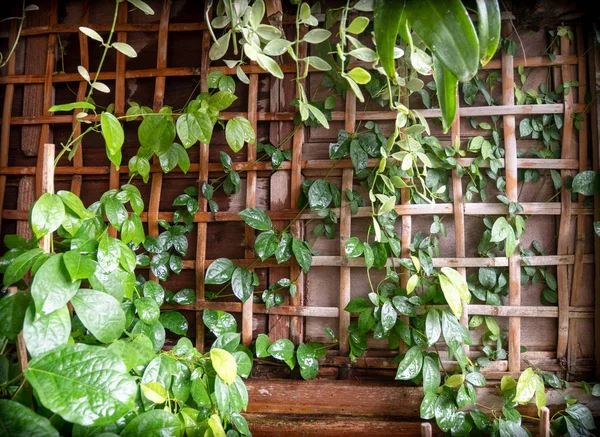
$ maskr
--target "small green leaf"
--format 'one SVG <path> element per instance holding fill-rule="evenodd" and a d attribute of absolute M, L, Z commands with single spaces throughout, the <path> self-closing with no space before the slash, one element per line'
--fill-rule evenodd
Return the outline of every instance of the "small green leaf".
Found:
<path fill-rule="evenodd" d="M 205 284 L 222 284 L 230 280 L 234 271 L 236 267 L 231 260 L 224 258 L 219 258 L 214 261 L 210 265 L 207 270 L 205 276 Z"/>
<path fill-rule="evenodd" d="M 45 235 L 53 232 L 59 228 L 63 221 L 65 216 L 65 210 L 64 205 L 61 199 L 58 195 L 48 193 L 44 193 L 35 203 L 31 211 L 31 215 L 30 220 L 32 229 L 37 239 L 39 239 Z"/>
<path fill-rule="evenodd" d="M 365 30 L 368 25 L 370 21 L 367 17 L 363 16 L 359 16 L 355 18 L 354 18 L 352 22 L 350 24 L 345 30 L 349 33 L 355 34 L 359 34 L 361 33 Z"/>
<path fill-rule="evenodd" d="M 270 218 L 267 213 L 260 209 L 256 208 L 247 208 L 239 213 L 240 217 L 243 219 L 246 224 L 255 229 L 263 231 L 268 231 L 272 229 L 272 223 Z"/>
<path fill-rule="evenodd" d="M 371 76 L 368 71 L 367 71 L 360 67 L 356 67 L 351 70 L 348 74 L 355 82 L 362 85 L 367 84 L 371 80 Z"/>
<path fill-rule="evenodd" d="M 364 246 L 362 242 L 356 237 L 352 237 L 347 239 L 344 244 L 346 257 L 350 258 L 354 258 L 358 257 L 362 254 L 364 250 Z"/>
<path fill-rule="evenodd" d="M 590 196 L 600 192 L 600 177 L 597 172 L 591 171 L 586 171 L 579 173 L 573 178 L 572 187 L 572 192 L 582 194 L 586 196 Z"/>
<path fill-rule="evenodd" d="M 414 346 L 409 349 L 404 357 L 400 363 L 398 367 L 397 372 L 395 379 L 400 380 L 409 380 L 415 378 L 421 371 L 423 363 L 423 355 L 418 346 Z"/>
<path fill-rule="evenodd" d="M 70 111 L 74 109 L 86 109 L 95 110 L 96 108 L 94 105 L 88 102 L 81 101 L 79 102 L 75 102 L 66 104 L 58 105 L 54 105 L 49 108 L 48 111 L 49 112 Z"/>
<path fill-rule="evenodd" d="M 296 260 L 304 272 L 305 274 L 309 270 L 312 263 L 312 253 L 310 248 L 307 243 L 302 240 L 297 239 L 293 237 L 292 246 L 292 251 Z"/>
<path fill-rule="evenodd" d="M 231 284 L 232 290 L 235 296 L 243 302 L 245 302 L 248 298 L 252 296 L 253 291 L 252 278 L 252 273 L 248 270 L 241 267 L 237 267 L 234 271 L 232 275 Z"/>
<path fill-rule="evenodd" d="M 113 114 L 106 112 L 102 112 L 101 117 L 101 129 L 106 145 L 107 153 L 117 168 L 117 171 L 121 162 L 120 155 L 124 140 L 124 131 L 118 119 Z M 113 156 L 119 156 L 116 163 L 112 158 Z"/>
<path fill-rule="evenodd" d="M 11 261 L 4 274 L 3 283 L 6 287 L 22 279 L 26 273 L 30 270 L 36 260 L 45 250 L 38 248 L 36 249 L 28 250 L 27 252 L 23 253 Z"/>

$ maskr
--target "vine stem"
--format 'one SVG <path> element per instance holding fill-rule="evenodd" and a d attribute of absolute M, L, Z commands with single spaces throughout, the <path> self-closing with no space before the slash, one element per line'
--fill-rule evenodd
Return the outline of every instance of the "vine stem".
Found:
<path fill-rule="evenodd" d="M 115 31 L 117 20 L 120 0 L 115 0 L 115 10 L 113 15 L 113 19 L 110 32 L 108 37 L 106 43 L 103 43 L 104 47 L 104 50 L 102 55 L 94 78 L 90 83 L 90 89 L 84 101 L 88 101 L 92 95 L 94 89 L 94 85 L 99 77 L 104 62 L 108 51 L 111 46 L 111 41 Z M 73 130 L 67 142 L 57 156 L 53 165 L 56 167 L 60 159 L 69 148 L 76 140 L 72 140 L 74 133 L 81 124 L 81 120 L 77 118 L 77 125 Z M 89 128 L 86 132 L 77 138 L 81 138 L 85 133 L 89 132 Z"/>
<path fill-rule="evenodd" d="M 15 40 L 15 41 L 3 63 L 0 64 L 0 68 L 1 68 L 8 64 L 9 61 L 17 47 L 20 37 L 23 28 L 26 15 L 26 11 L 25 0 L 23 0 L 22 5 L 22 17 L 13 17 L 20 20 L 20 22 Z"/>

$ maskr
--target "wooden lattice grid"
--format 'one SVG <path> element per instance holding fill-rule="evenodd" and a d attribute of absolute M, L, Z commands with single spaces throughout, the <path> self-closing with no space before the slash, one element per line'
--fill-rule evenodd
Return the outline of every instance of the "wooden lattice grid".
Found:
<path fill-rule="evenodd" d="M 234 229 L 228 224 L 242 222 L 237 212 L 245 207 L 266 206 L 274 224 L 284 226 L 299 213 L 301 220 L 291 228 L 297 238 L 309 234 L 301 222 L 318 218 L 317 213 L 297 210 L 303 179 L 332 174 L 343 192 L 357 186 L 350 160 L 342 160 L 332 172 L 333 161 L 325 159 L 304 159 L 312 130 L 302 127 L 292 136 L 292 162 L 284 162 L 276 173 L 270 176 L 271 164 L 260 162 L 248 167 L 257 157 L 256 145 L 248 146 L 245 158 L 235 161 L 232 169 L 246 173 L 245 200 L 234 209 L 210 214 L 204 199 L 199 196 L 200 210 L 194 218 L 197 224 L 195 255 L 184 260 L 184 271 L 194 272 L 195 303 L 188 306 L 165 306 L 194 313 L 196 346 L 201 349 L 206 345 L 201 313 L 208 308 L 229 311 L 240 315 L 243 342 L 248 345 L 258 333 L 257 325 L 274 338 L 288 337 L 297 343 L 315 338 L 306 335 L 307 318 L 338 319 L 339 351 L 331 351 L 322 365 L 377 369 L 393 369 L 389 354 L 377 352 L 350 364 L 347 356 L 350 315 L 342 310 L 352 296 L 352 271 L 365 266 L 363 260 L 344 258 L 344 241 L 352 235 L 352 225 L 369 216 L 370 208 L 364 207 L 352 216 L 346 198 L 337 213 L 339 224 L 338 254 L 315 256 L 309 278 L 319 267 L 339 268 L 339 284 L 331 279 L 329 292 L 336 297 L 337 305 L 309 305 L 306 289 L 307 280 L 294 262 L 277 265 L 274 260 L 253 263 L 254 230 L 246 226 L 243 233 L 244 253 L 232 261 L 261 271 L 261 284 L 284 277 L 299 278 L 297 295 L 281 306 L 268 309 L 263 304 L 205 300 L 204 272 L 215 257 L 206 256 L 219 248 L 209 247 L 211 225 L 222 224 L 221 231 Z M 468 305 L 461 321 L 465 325 L 469 315 L 490 315 L 509 318 L 509 361 L 497 361 L 483 372 L 491 379 L 509 373 L 515 375 L 530 362 L 548 370 L 586 372 L 593 370 L 593 353 L 582 351 L 579 337 L 592 333 L 594 290 L 584 278 L 584 266 L 594 263 L 595 255 L 585 249 L 590 242 L 590 217 L 592 209 L 583 205 L 583 197 L 573 202 L 563 183 L 560 202 L 522 202 L 524 215 L 560 217 L 556 255 L 529 257 L 529 265 L 557 266 L 559 302 L 557 306 L 522 305 L 520 267 L 525 263 L 517 253 L 508 259 L 467 257 L 466 221 L 469 216 L 502 215 L 508 213 L 504 204 L 487 202 L 471 203 L 465 201 L 462 180 L 454 170 L 451 177 L 453 202 L 430 205 L 410 204 L 408 189 L 402 190 L 400 205 L 396 206 L 402 235 L 402 256 L 408 256 L 414 219 L 435 214 L 454 216 L 455 256 L 434 259 L 435 267 L 450 266 L 465 275 L 469 267 L 508 267 L 510 281 L 509 306 Z M 586 52 L 587 43 L 582 27 L 575 28 L 575 43 L 562 36 L 560 53 L 552 60 L 545 56 L 514 58 L 503 51 L 501 58 L 492 60 L 484 69 L 502 71 L 502 106 L 460 107 L 460 115 L 451 128 L 450 141 L 465 140 L 465 117 L 501 116 L 504 130 L 506 192 L 510 201 L 518 201 L 517 169 L 559 169 L 563 180 L 588 167 L 588 106 L 585 102 L 588 64 L 593 65 L 593 52 Z M 21 129 L 21 137 L 36 135 L 38 145 L 51 141 L 53 132 L 61 126 L 76 127 L 77 109 L 73 115 L 48 115 L 47 110 L 53 104 L 56 86 L 77 83 L 77 99 L 85 97 L 87 85 L 75 71 L 55 75 L 57 35 L 78 34 L 78 25 L 85 25 L 103 33 L 110 29 L 110 22 L 90 23 L 91 0 L 81 2 L 81 20 L 74 24 L 59 23 L 59 1 L 39 2 L 42 11 L 49 11 L 47 25 L 27 26 L 22 33 L 23 40 L 43 37 L 46 51 L 42 74 L 16 74 L 16 57 L 9 62 L 6 73 L 0 79 L 4 94 L 0 144 L 0 220 L 19 223 L 19 231 L 24 233 L 28 207 L 33 203 L 33 180 L 37 196 L 41 193 L 40 158 L 35 165 L 12 165 L 8 155 L 18 149 L 14 132 Z M 126 108 L 128 80 L 154 80 L 152 107 L 156 111 L 164 105 L 168 78 L 200 78 L 200 91 L 207 91 L 207 75 L 215 70 L 233 76 L 235 70 L 209 63 L 208 52 L 212 40 L 204 22 L 171 22 L 171 1 L 162 0 L 151 3 L 157 13 L 152 21 L 141 19 L 138 12 L 129 12 L 125 1 L 120 6 L 116 40 L 127 43 L 129 33 L 143 32 L 157 35 L 156 68 L 128 69 L 125 56 L 117 52 L 114 70 L 104 69 L 98 79 L 110 82 L 114 92 L 115 114 L 124 115 Z M 247 107 L 221 113 L 223 121 L 239 115 L 246 116 L 256 130 L 268 123 L 268 138 L 275 144 L 290 131 L 293 114 L 288 97 L 296 91 L 291 80 L 296 68 L 291 62 L 280 65 L 287 79 L 278 82 L 253 63 L 242 68 L 250 80 L 247 92 Z M 564 114 L 561 159 L 518 158 L 515 118 L 537 114 Z M 581 86 L 566 97 L 564 103 L 536 105 L 514 105 L 514 69 L 518 67 L 553 67 L 555 84 L 577 77 Z M 85 161 L 86 139 L 71 162 L 61 161 L 55 175 L 76 194 L 89 195 L 82 189 L 86 179 L 108 182 L 102 190 L 118 188 L 127 178 L 127 165 L 118 170 L 107 163 Z M 141 214 L 149 235 L 158 236 L 158 219 L 173 220 L 162 189 L 184 178 L 177 170 L 164 176 L 158 162 L 152 163 L 147 214 Z M 522 318 L 546 318 L 558 321 L 556 350 L 521 353 Z M 343 104 L 340 98 L 331 123 L 341 122 L 348 132 L 369 119 L 385 123 L 395 120 L 395 112 L 376 110 L 358 111 L 356 97 L 349 91 Z M 201 32 L 201 56 L 182 67 L 168 67 L 169 39 L 173 34 Z M 211 156 L 209 144 L 200 144 L 196 163 L 192 163 L 185 179 L 200 186 L 222 169 Z M 79 33 L 79 64 L 90 69 L 90 48 L 86 37 Z M 271 88 L 269 112 L 258 107 L 260 83 Z M 23 114 L 14 114 L 13 103 L 16 86 L 24 89 Z M 257 199 L 258 176 L 269 179 L 268 204 L 262 205 L 264 193 Z M 597 169 L 597 124 L 591 123 L 594 163 Z M 573 132 L 573 113 L 586 113 L 580 131 Z M 19 183 L 17 206 L 7 206 L 15 203 L 6 189 L 14 186 Z M 427 119 L 439 118 L 439 109 L 421 110 Z M 9 43 L 15 40 L 16 27 L 13 23 L 9 33 Z M 460 158 L 460 165 L 468 165 L 474 158 Z M 505 36 L 511 32 L 510 21 L 505 22 Z M 335 371 L 326 374 L 343 377 L 349 374 Z M 369 168 L 378 164 L 377 160 L 370 159 Z M 28 53 L 21 49 L 20 54 L 28 60 Z"/>

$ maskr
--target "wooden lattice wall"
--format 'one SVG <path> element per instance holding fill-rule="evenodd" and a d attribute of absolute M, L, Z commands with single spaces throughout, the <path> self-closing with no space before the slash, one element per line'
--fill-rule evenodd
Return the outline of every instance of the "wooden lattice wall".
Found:
<path fill-rule="evenodd" d="M 469 137 L 487 134 L 470 126 L 469 117 L 484 121 L 499 115 L 505 150 L 504 168 L 508 200 L 521 202 L 529 219 L 522 243 L 526 247 L 537 238 L 551 255 L 528 258 L 530 265 L 552 266 L 558 278 L 558 305 L 540 306 L 540 288 L 520 285 L 520 267 L 525 262 L 517 253 L 509 258 L 480 258 L 475 249 L 483 230 L 482 217 L 504 215 L 508 209 L 491 194 L 487 202 L 466 202 L 463 191 L 467 180 L 451 173 L 452 204 L 411 205 L 407 189 L 402 192 L 397 228 L 402 237 L 402 256 L 407 256 L 412 235 L 428 229 L 432 215 L 444 216 L 450 235 L 441 242 L 442 257 L 434 259 L 435 267 L 451 266 L 468 275 L 474 267 L 492 266 L 509 269 L 510 291 L 504 307 L 470 304 L 462 321 L 466 324 L 468 315 L 496 315 L 510 337 L 508 360 L 497 361 L 483 371 L 489 380 L 515 374 L 531 364 L 553 371 L 590 376 L 595 368 L 594 326 L 595 266 L 592 208 L 563 188 L 558 198 L 548 176 L 535 183 L 516 181 L 519 169 L 558 170 L 564 180 L 580 171 L 597 167 L 598 152 L 595 104 L 587 104 L 586 92 L 594 98 L 593 50 L 584 28 L 575 22 L 573 40 L 563 36 L 554 61 L 544 54 L 547 43 L 545 31 L 512 35 L 521 45 L 514 59 L 503 51 L 481 73 L 498 70 L 502 77 L 493 94 L 502 105 L 489 107 L 481 101 L 466 107 L 460 97 L 460 116 L 447 136 L 440 133 L 438 109 L 421 110 L 444 145 L 457 138 L 464 145 Z M 321 363 L 320 377 L 334 379 L 391 379 L 395 365 L 386 344 L 375 342 L 366 357 L 351 363 L 348 358 L 347 331 L 351 317 L 342 310 L 351 298 L 365 296 L 367 288 L 363 259 L 345 259 L 343 242 L 352 235 L 364 237 L 371 208 L 363 207 L 353 216 L 346 199 L 337 211 L 340 232 L 333 241 L 318 240 L 312 270 L 303 276 L 295 263 L 254 262 L 254 231 L 243 224 L 236 212 L 254 206 L 267 209 L 275 225 L 284 228 L 298 213 L 302 219 L 291 228 L 294 234 L 312 239 L 312 229 L 319 219 L 316 213 L 298 210 L 298 198 L 304 178 L 326 177 L 341 189 L 360 189 L 349 159 L 336 164 L 328 159 L 328 144 L 335 139 L 339 128 L 351 131 L 368 120 L 377 121 L 388 134 L 397 115 L 373 103 L 363 105 L 348 91 L 345 100 L 339 95 L 332 115 L 331 130 L 300 128 L 283 147 L 292 149 L 292 159 L 273 173 L 270 163 L 261 162 L 248 166 L 258 157 L 255 144 L 234 155 L 234 169 L 242 173 L 242 192 L 229 198 L 220 193 L 216 198 L 220 212 L 210 213 L 202 196 L 182 274 L 168 280 L 166 287 L 176 291 L 187 286 L 196 290 L 196 303 L 181 308 L 191 324 L 190 334 L 200 349 L 212 340 L 204 333 L 201 312 L 208 307 L 235 313 L 246 345 L 261 332 L 276 338 L 287 337 L 295 342 L 327 340 L 322 327 L 331 326 L 340 338 L 339 350 L 333 349 Z M 63 143 L 76 125 L 76 115 L 49 115 L 49 106 L 84 98 L 87 85 L 76 72 L 77 64 L 95 72 L 101 48 L 77 31 L 81 24 L 105 34 L 110 28 L 113 1 L 39 1 L 40 11 L 29 13 L 17 52 L 0 77 L 0 92 L 3 98 L 0 144 L 0 216 L 2 234 L 17 232 L 27 235 L 27 211 L 40 190 L 38 149 L 43 142 Z M 117 40 L 131 44 L 140 54 L 134 60 L 112 50 L 99 77 L 114 91 L 109 95 L 93 94 L 99 105 L 115 104 L 115 113 L 123 116 L 131 100 L 158 109 L 167 104 L 180 109 L 194 90 L 207 91 L 207 76 L 214 70 L 233 76 L 236 72 L 207 58 L 212 39 L 203 21 L 204 7 L 201 2 L 158 0 L 150 2 L 157 14 L 149 17 L 121 2 L 117 27 Z M 225 120 L 240 115 L 247 117 L 261 141 L 277 144 L 293 131 L 294 66 L 288 58 L 281 58 L 285 79 L 277 81 L 254 64 L 242 67 L 251 83 L 236 83 L 237 102 L 220 117 Z M 195 186 L 220 175 L 219 150 L 229 151 L 222 131 L 217 131 L 211 143 L 189 148 L 192 164 L 186 176 L 176 170 L 165 176 L 157 162 L 153 163 L 150 183 L 133 180 L 144 196 L 148 211 L 142 217 L 149 235 L 158 235 L 158 219 L 173 220 L 172 200 L 188 186 Z M 297 295 L 282 306 L 267 309 L 264 305 L 227 298 L 211 301 L 205 299 L 204 271 L 217 257 L 227 257 L 243 267 L 252 264 L 264 288 L 282 277 L 299 278 Z M 117 171 L 106 157 L 101 136 L 88 135 L 72 161 L 61 160 L 56 169 L 56 189 L 68 189 L 80 195 L 86 204 L 96 201 L 102 192 L 128 182 L 127 165 Z M 564 114 L 561 159 L 520 157 L 537 142 L 520 139 L 514 129 L 525 115 Z M 557 84 L 572 79 L 580 83 L 560 104 L 514 105 L 515 69 L 523 65 L 528 79 L 525 88 L 536 88 L 542 81 Z M 124 163 L 137 152 L 137 122 L 127 123 Z M 322 77 L 313 72 L 306 83 L 311 95 L 324 96 L 330 91 L 317 87 Z M 258 367 L 255 373 L 288 376 L 285 368 Z M 14 22 L 2 44 L 14 42 L 17 28 Z M 584 113 L 581 129 L 574 129 L 573 114 Z M 505 36 L 513 33 L 512 21 L 505 20 Z M 476 332 L 472 355 L 481 354 Z M 265 402 L 267 395 L 254 390 L 253 395 Z M 463 166 L 474 158 L 458 159 Z M 313 412 L 323 407 L 316 403 Z"/>

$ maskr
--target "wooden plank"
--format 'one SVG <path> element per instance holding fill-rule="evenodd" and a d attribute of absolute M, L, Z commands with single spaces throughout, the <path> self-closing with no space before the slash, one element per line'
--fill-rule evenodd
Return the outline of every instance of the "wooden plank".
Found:
<path fill-rule="evenodd" d="M 503 119 L 505 154 L 505 165 L 506 193 L 510 202 L 518 202 L 517 161 L 517 149 L 515 129 L 515 115 L 504 114 Z M 509 320 L 509 338 L 508 355 L 510 371 L 519 371 L 520 367 L 521 331 L 520 319 L 512 316 Z M 514 105 L 514 69 L 513 56 L 502 50 L 502 104 L 509 106 Z M 521 300 L 520 267 L 519 242 L 517 242 L 516 253 L 509 258 L 509 305 L 514 306 L 520 306 Z M 511 28 L 504 22 L 502 31 L 506 34 L 511 33 Z"/>
<path fill-rule="evenodd" d="M 569 339 L 569 302 L 570 288 L 567 265 L 558 265 L 557 270 L 558 296 L 558 306 L 559 310 L 558 327 L 557 354 L 558 358 L 566 358 Z M 557 250 L 557 255 L 563 255 L 568 253 L 571 235 L 571 218 L 572 212 L 571 191 L 564 186 L 567 180 L 574 174 L 570 171 L 562 170 L 561 175 L 563 182 L 561 190 L 561 210 Z M 572 138 L 573 134 L 573 121 L 572 117 L 573 93 L 570 93 L 564 97 L 565 110 L 562 141 L 561 146 L 561 158 L 573 158 Z M 570 40 L 566 37 L 561 37 L 561 54 L 569 53 L 570 48 Z M 563 67 L 561 71 L 563 81 L 567 81 L 572 79 L 571 68 Z"/>
<path fill-rule="evenodd" d="M 432 437 L 432 427 L 430 423 L 422 423 L 421 426 L 421 436 L 424 437 Z"/>
<path fill-rule="evenodd" d="M 381 417 L 418 417 L 423 392 L 421 387 L 403 386 L 396 382 L 391 382 L 332 380 L 319 380 L 303 381 L 281 380 L 249 379 L 246 383 L 249 395 L 248 413 L 261 414 L 317 414 L 340 417 L 352 416 Z M 553 413 L 559 408 L 564 408 L 564 395 L 569 394 L 586 404 L 593 414 L 600 414 L 600 399 L 584 393 L 583 389 L 571 388 L 561 393 L 554 391 L 547 391 L 547 406 Z M 494 407 L 500 410 L 502 406 L 502 398 L 495 387 L 477 389 L 479 404 Z M 537 416 L 537 408 L 533 403 L 517 407 L 521 414 Z"/>
<path fill-rule="evenodd" d="M 545 406 L 540 409 L 539 435 L 541 437 L 550 437 L 550 410 Z"/>
<path fill-rule="evenodd" d="M 248 95 L 248 120 L 257 136 L 257 123 L 258 83 L 258 74 L 252 74 L 248 77 L 250 81 Z M 250 296 L 243 305 L 242 318 L 242 342 L 247 346 L 251 345 L 253 334 L 253 305 L 253 296 Z M 246 200 L 246 208 L 254 208 L 256 205 L 256 185 L 257 176 L 255 171 L 247 171 L 247 177 Z M 247 225 L 245 226 L 245 258 L 253 260 L 256 255 L 254 251 L 254 229 Z M 255 161 L 257 156 L 257 147 L 258 137 L 253 144 L 248 144 L 248 153 L 247 158 L 249 162 Z"/>
<path fill-rule="evenodd" d="M 339 346 L 339 353 L 346 355 L 349 351 L 349 335 L 348 330 L 350 323 L 350 314 L 344 310 L 351 298 L 351 268 L 343 264 L 340 268 L 339 299 L 339 324 L 338 328 Z M 340 256 L 345 257 L 345 243 L 351 236 L 351 215 L 350 204 L 345 193 L 348 190 L 352 190 L 353 184 L 353 170 L 350 168 L 343 170 L 341 192 L 342 202 L 340 210 L 339 245 Z M 356 124 L 356 95 L 349 90 L 346 94 L 346 102 L 345 111 L 346 115 L 344 131 L 351 133 L 355 132 Z"/>

